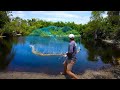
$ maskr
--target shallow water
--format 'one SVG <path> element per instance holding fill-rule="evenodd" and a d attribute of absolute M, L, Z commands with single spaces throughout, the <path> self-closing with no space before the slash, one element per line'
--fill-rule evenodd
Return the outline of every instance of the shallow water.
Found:
<path fill-rule="evenodd" d="M 28 45 L 34 45 L 35 49 L 39 52 L 46 53 L 53 53 L 51 54 L 58 53 L 63 53 L 67 52 L 67 49 L 69 41 L 68 38 L 61 38 L 51 37 L 45 38 L 37 36 L 27 36 L 25 37 L 16 37 L 9 39 L 4 39 L 0 40 L 0 70 L 3 71 L 18 71 L 25 72 L 23 71 L 30 72 L 37 72 L 49 74 L 59 74 L 59 72 L 63 71 L 63 65 L 62 63 L 64 62 L 65 58 L 61 56 L 40 56 L 33 54 L 30 46 Z M 81 48 L 80 52 L 76 55 L 77 57 L 77 61 L 73 68 L 73 72 L 77 73 L 78 74 L 83 72 L 86 70 L 90 69 L 94 70 L 104 68 L 108 68 L 112 66 L 113 65 L 113 61 L 112 57 L 116 57 L 115 58 L 120 56 L 120 50 L 111 45 L 105 44 L 103 42 L 99 41 L 90 41 L 82 40 L 81 42 L 79 38 L 76 38 L 77 45 L 78 49 L 79 47 Z"/>

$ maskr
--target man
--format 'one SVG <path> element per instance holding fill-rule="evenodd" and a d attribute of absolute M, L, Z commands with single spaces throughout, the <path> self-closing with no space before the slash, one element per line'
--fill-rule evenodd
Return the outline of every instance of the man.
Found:
<path fill-rule="evenodd" d="M 76 61 L 76 57 L 77 49 L 76 42 L 74 40 L 74 35 L 72 34 L 69 35 L 70 41 L 68 48 L 67 56 L 67 60 L 65 60 L 63 64 L 64 64 L 64 72 L 60 73 L 63 74 L 67 74 L 73 78 L 76 79 L 78 79 L 78 77 L 71 71 L 73 66 L 74 65 Z"/>

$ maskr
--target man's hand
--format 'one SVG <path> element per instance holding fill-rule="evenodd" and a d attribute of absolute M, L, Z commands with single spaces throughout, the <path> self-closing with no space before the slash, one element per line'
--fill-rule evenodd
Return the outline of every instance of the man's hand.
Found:
<path fill-rule="evenodd" d="M 62 56 L 67 57 L 67 53 L 69 52 L 67 52 Z"/>
<path fill-rule="evenodd" d="M 67 57 L 67 55 L 65 54 L 62 56 Z"/>

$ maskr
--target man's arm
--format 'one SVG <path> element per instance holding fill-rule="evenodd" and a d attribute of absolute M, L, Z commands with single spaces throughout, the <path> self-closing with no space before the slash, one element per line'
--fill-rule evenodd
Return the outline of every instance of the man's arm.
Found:
<path fill-rule="evenodd" d="M 67 52 L 62 56 L 67 57 L 67 54 L 70 53 L 72 54 L 73 52 L 73 45 L 71 44 L 69 44 L 68 48 L 68 52 Z"/>

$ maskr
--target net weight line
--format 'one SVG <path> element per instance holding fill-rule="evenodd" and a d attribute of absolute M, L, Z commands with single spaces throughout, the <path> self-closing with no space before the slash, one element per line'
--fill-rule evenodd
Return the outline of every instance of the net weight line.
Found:
<path fill-rule="evenodd" d="M 32 49 L 32 53 L 36 55 L 43 56 L 62 56 L 66 57 L 66 53 L 58 54 L 44 54 L 35 50 L 35 47 L 33 45 L 29 45 Z M 80 52 L 80 47 L 77 51 L 77 53 Z"/>

